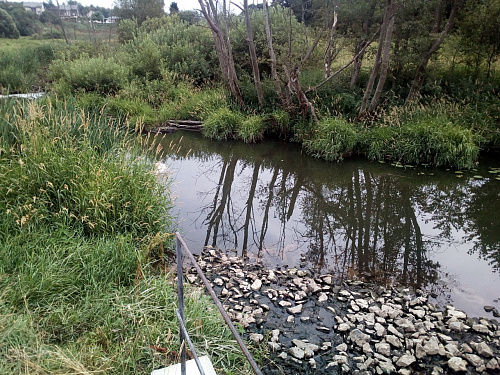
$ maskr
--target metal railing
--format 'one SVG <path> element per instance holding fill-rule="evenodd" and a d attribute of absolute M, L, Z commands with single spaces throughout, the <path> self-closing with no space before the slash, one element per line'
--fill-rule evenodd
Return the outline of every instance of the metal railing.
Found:
<path fill-rule="evenodd" d="M 217 307 L 225 322 L 228 326 L 255 374 L 262 375 L 262 373 L 243 341 L 215 293 L 209 281 L 206 277 L 179 233 L 177 231 L 176 238 L 177 277 L 178 281 L 178 296 L 179 308 L 176 312 L 179 321 L 180 331 L 179 335 L 181 348 L 181 374 L 186 375 L 186 341 L 192 353 L 192 354 L 201 375 L 205 375 L 200 361 L 196 353 L 185 326 L 184 305 L 183 265 L 183 248 L 187 257 L 195 268 L 199 276 Z"/>

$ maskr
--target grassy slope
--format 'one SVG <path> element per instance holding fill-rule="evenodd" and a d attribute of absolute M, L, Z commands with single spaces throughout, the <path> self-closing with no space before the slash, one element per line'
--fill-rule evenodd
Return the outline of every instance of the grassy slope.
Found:
<path fill-rule="evenodd" d="M 0 373 L 61 374 L 73 373 L 144 374 L 177 360 L 178 344 L 175 311 L 177 302 L 173 278 L 164 267 L 153 266 L 151 260 L 158 260 L 171 236 L 163 229 L 170 224 L 168 211 L 171 204 L 168 192 L 159 184 L 154 172 L 154 166 L 137 146 L 136 140 L 127 135 L 124 130 L 105 119 L 79 111 L 70 104 L 58 103 L 16 104 L 4 100 L 0 109 L 0 260 Z M 187 325 L 200 353 L 209 353 L 217 368 L 228 373 L 241 373 L 244 363 L 228 330 L 215 312 L 215 307 L 199 290 L 188 288 L 186 302 Z"/>

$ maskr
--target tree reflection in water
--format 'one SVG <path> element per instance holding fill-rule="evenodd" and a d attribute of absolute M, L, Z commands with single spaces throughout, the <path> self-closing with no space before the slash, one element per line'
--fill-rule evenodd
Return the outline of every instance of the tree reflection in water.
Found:
<path fill-rule="evenodd" d="M 199 168 L 195 179 L 204 179 L 203 186 L 197 186 L 197 202 L 191 202 L 191 209 L 198 212 L 191 224 L 205 232 L 204 244 L 227 249 L 232 248 L 249 257 L 262 259 L 274 265 L 279 263 L 297 267 L 302 260 L 318 270 L 328 271 L 341 278 L 355 277 L 379 281 L 383 283 L 418 287 L 435 286 L 440 273 L 440 264 L 431 257 L 432 252 L 449 242 L 463 242 L 454 237 L 458 230 L 466 232 L 464 240 L 475 243 L 470 250 L 487 259 L 493 268 L 498 269 L 500 261 L 500 229 L 495 219 L 500 208 L 498 181 L 472 182 L 457 179 L 450 172 L 441 176 L 422 176 L 413 170 L 400 170 L 384 165 L 362 162 L 327 163 L 304 156 L 294 146 L 269 143 L 254 146 L 242 145 L 238 143 L 216 143 L 196 136 L 182 140 L 180 150 L 191 150 L 182 163 L 192 160 Z M 180 157 L 170 155 L 167 164 Z M 186 164 L 180 164 L 180 168 L 188 168 Z"/>

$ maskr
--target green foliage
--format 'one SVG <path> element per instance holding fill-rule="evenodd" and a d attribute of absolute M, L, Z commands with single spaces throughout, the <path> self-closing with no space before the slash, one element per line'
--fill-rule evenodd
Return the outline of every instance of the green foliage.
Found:
<path fill-rule="evenodd" d="M 13 19 L 9 13 L 3 9 L 0 8 L 0 37 L 3 38 L 8 38 L 15 39 L 19 38 L 20 34 Z"/>
<path fill-rule="evenodd" d="M 273 111 L 268 117 L 266 131 L 272 134 L 283 135 L 288 135 L 291 131 L 291 119 L 289 113 L 283 110 L 277 110 Z"/>
<path fill-rule="evenodd" d="M 197 120 L 203 121 L 222 108 L 225 108 L 229 105 L 226 92 L 220 88 L 206 88 L 202 90 L 195 90 L 184 85 L 178 85 L 170 102 L 164 103 L 160 110 L 160 117 L 165 121 L 172 119 Z"/>
<path fill-rule="evenodd" d="M 328 161 L 337 161 L 341 160 L 346 156 L 352 154 L 357 144 L 359 136 L 358 132 L 354 125 L 341 118 L 328 118 L 330 119 L 321 120 L 317 125 L 310 139 L 305 140 L 303 144 L 307 152 L 313 156 L 322 158 Z"/>
<path fill-rule="evenodd" d="M 158 121 L 156 114 L 152 107 L 146 102 L 139 98 L 131 99 L 120 97 L 107 98 L 105 105 L 105 110 L 107 114 L 121 119 L 128 118 L 132 124 L 136 124 L 140 122 L 145 125 L 149 125 L 156 124 Z"/>
<path fill-rule="evenodd" d="M 122 132 L 102 117 L 95 119 L 83 111 L 78 113 L 74 107 L 53 108 L 50 104 L 46 107 L 36 104 L 31 104 L 21 110 L 15 107 L 4 113 L 0 146 L 8 157 L 0 164 L 1 188 L 0 209 L 5 213 L 5 223 L 9 223 L 9 231 L 33 230 L 40 227 L 58 228 L 65 227 L 90 236 L 108 233 L 128 232 L 143 236 L 161 231 L 169 204 L 157 182 L 150 163 L 144 157 L 140 157 L 127 142 L 115 143 L 119 136 L 125 136 Z"/>
<path fill-rule="evenodd" d="M 235 138 L 237 130 L 245 119 L 242 113 L 232 111 L 228 108 L 221 108 L 216 111 L 208 116 L 208 117 L 204 122 L 203 133 L 206 137 L 219 140 L 225 140 Z"/>
<path fill-rule="evenodd" d="M 55 56 L 53 47 L 47 44 L 36 46 L 28 46 L 15 50 L 4 52 L 0 52 L 0 91 L 21 92 L 28 92 L 33 90 L 37 90 L 44 85 L 46 69 Z"/>
<path fill-rule="evenodd" d="M 173 72 L 192 80 L 198 84 L 214 77 L 214 72 L 218 71 L 218 62 L 211 34 L 208 29 L 201 28 L 183 21 L 176 15 L 156 20 L 147 20 L 141 27 L 136 38 L 125 46 L 129 57 L 129 63 L 136 74 L 141 77 L 145 76 L 154 79 L 158 78 L 163 67 Z"/>
<path fill-rule="evenodd" d="M 255 115 L 245 117 L 243 120 L 237 127 L 236 134 L 236 138 L 242 140 L 246 143 L 254 143 L 264 138 L 265 124 L 262 117 L 263 116 Z"/>
<path fill-rule="evenodd" d="M 137 34 L 137 27 L 138 29 L 137 21 L 134 19 L 123 19 L 120 23 L 118 29 L 118 38 L 121 43 L 124 43 L 133 40 Z"/>
<path fill-rule="evenodd" d="M 171 364 L 172 359 L 153 348 L 159 347 L 168 352 L 179 351 L 177 336 L 168 334 L 178 329 L 175 311 L 177 299 L 170 275 L 151 276 L 164 268 L 149 264 L 151 254 L 162 254 L 171 237 L 165 230 L 170 224 L 168 213 L 171 201 L 155 174 L 152 161 L 135 147 L 137 142 L 103 117 L 96 117 L 74 107 L 72 102 L 62 103 L 56 100 L 17 105 L 9 99 L 0 102 L 0 211 L 5 214 L 0 221 L 0 373 L 21 373 L 28 367 L 33 374 L 60 373 L 95 373 L 104 371 L 108 374 L 149 374 L 155 368 Z M 219 372 L 231 371 L 248 373 L 243 357 L 230 333 L 201 289 L 187 287 L 185 296 L 187 328 L 199 354 L 210 354 Z"/>
<path fill-rule="evenodd" d="M 55 91 L 63 95 L 68 94 L 74 91 L 91 92 L 97 92 L 103 94 L 116 93 L 125 86 L 129 72 L 128 68 L 111 58 L 107 59 L 102 57 L 87 58 L 83 57 L 73 61 L 58 60 L 50 67 L 49 76 L 53 83 Z"/>
<path fill-rule="evenodd" d="M 428 164 L 436 166 L 452 167 L 459 169 L 469 169 L 474 166 L 479 154 L 479 144 L 480 138 L 474 135 L 472 131 L 454 123 L 443 113 L 437 114 L 423 110 L 416 110 L 397 117 L 405 119 L 400 125 L 379 127 L 374 128 L 365 134 L 363 142 L 369 158 L 373 160 L 390 160 L 404 164 Z M 391 114 L 385 119 L 390 118 L 395 115 Z"/>

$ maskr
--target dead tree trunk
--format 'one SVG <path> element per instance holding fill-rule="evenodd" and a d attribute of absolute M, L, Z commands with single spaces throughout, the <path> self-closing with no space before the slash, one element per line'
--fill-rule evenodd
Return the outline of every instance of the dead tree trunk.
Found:
<path fill-rule="evenodd" d="M 406 100 L 408 102 L 414 99 L 420 92 L 424 80 L 426 68 L 431 57 L 437 51 L 447 35 L 448 35 L 456 17 L 459 5 L 459 0 L 454 0 L 452 8 L 446 24 L 440 35 L 431 44 L 428 50 L 423 55 L 419 65 L 416 70 L 415 76 L 413 82 Z M 441 0 L 437 6 L 435 16 L 435 21 L 432 28 L 431 33 L 432 34 L 436 35 L 439 29 L 439 25 L 441 22 L 441 9 L 445 0 Z"/>
<path fill-rule="evenodd" d="M 361 106 L 358 117 L 362 117 L 367 111 L 368 107 L 368 103 L 370 99 L 376 79 L 382 66 L 383 56 L 388 56 L 390 48 L 390 41 L 392 38 L 394 12 L 394 5 L 393 0 L 386 0 L 386 4 L 383 21 L 381 27 L 377 52 L 373 68 L 365 90 Z M 389 43 L 386 43 L 388 36 L 389 38 Z M 392 22 L 392 26 L 390 27 L 391 20 Z M 390 35 L 388 35 L 388 31 L 390 31 Z"/>
<path fill-rule="evenodd" d="M 263 0 L 263 10 L 265 21 L 265 26 L 266 36 L 269 52 L 271 68 L 271 75 L 274 87 L 277 94 L 282 104 L 283 110 L 288 110 L 290 106 L 290 102 L 283 92 L 279 78 L 277 72 L 277 63 L 276 56 L 274 50 L 272 36 L 271 28 L 269 18 L 269 11 L 267 3 L 267 0 Z"/>
<path fill-rule="evenodd" d="M 229 34 L 227 27 L 227 19 L 222 23 L 219 17 L 218 10 L 213 1 L 214 0 L 198 0 L 201 7 L 201 11 L 211 30 L 215 45 L 223 77 L 229 87 L 231 92 L 241 106 L 245 105 L 244 104 L 235 68 Z M 226 3 L 224 0 L 223 5 L 223 15 L 225 18 L 227 14 Z"/>
<path fill-rule="evenodd" d="M 337 25 L 338 15 L 337 10 L 338 6 L 335 2 L 334 7 L 332 24 L 329 28 L 328 43 L 326 48 L 324 57 L 325 65 L 325 78 L 328 78 L 331 74 L 331 65 L 337 53 L 334 47 L 334 36 L 336 25 Z"/>
<path fill-rule="evenodd" d="M 254 42 L 253 33 L 251 28 L 250 17 L 248 6 L 248 0 L 244 0 L 243 5 L 245 16 L 245 20 L 247 36 L 247 40 L 250 56 L 255 86 L 257 94 L 258 100 L 259 105 L 262 106 L 263 102 L 263 93 L 262 86 L 260 78 L 260 74 L 255 46 Z"/>
<path fill-rule="evenodd" d="M 390 16 L 386 32 L 382 53 L 382 57 L 379 74 L 379 79 L 375 93 L 372 99 L 369 107 L 369 111 L 372 112 L 377 108 L 383 88 L 385 84 L 387 77 L 389 66 L 389 56 L 391 48 L 392 37 L 394 28 L 396 3 L 394 1 L 389 8 Z"/>

